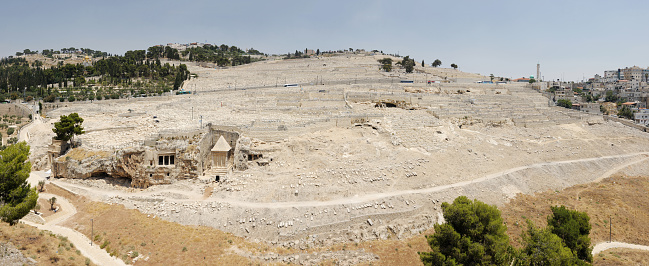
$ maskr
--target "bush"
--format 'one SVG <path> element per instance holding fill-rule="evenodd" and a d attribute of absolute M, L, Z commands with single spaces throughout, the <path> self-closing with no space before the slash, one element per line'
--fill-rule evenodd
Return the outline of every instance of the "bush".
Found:
<path fill-rule="evenodd" d="M 551 207 L 552 213 L 547 219 L 549 229 L 563 240 L 566 246 L 581 260 L 588 262 L 592 262 L 592 258 L 589 235 L 591 227 L 589 220 L 589 216 L 584 212 L 566 209 L 565 206 L 554 206 Z"/>
<path fill-rule="evenodd" d="M 523 236 L 525 242 L 525 246 L 522 250 L 519 258 L 518 265 L 582 265 L 586 264 L 579 260 L 563 242 L 561 238 L 551 232 L 550 228 L 541 229 L 534 226 L 532 222 L 528 220 L 528 231 Z"/>
<path fill-rule="evenodd" d="M 15 128 L 11 127 L 7 129 L 7 135 L 11 135 L 15 132 Z"/>
<path fill-rule="evenodd" d="M 630 119 L 634 119 L 634 112 L 627 106 L 623 106 L 618 112 L 618 116 L 624 118 Z"/>
<path fill-rule="evenodd" d="M 452 204 L 442 203 L 443 214 L 447 223 L 434 225 L 435 235 L 425 236 L 433 252 L 419 252 L 420 258 L 425 265 L 502 265 L 506 264 L 513 255 L 512 248 L 509 243 L 509 238 L 505 233 L 506 229 L 499 210 L 495 206 L 491 206 L 477 200 L 471 201 L 465 195 L 455 199 Z"/>
<path fill-rule="evenodd" d="M 51 94 L 47 96 L 42 100 L 45 102 L 50 102 L 50 103 L 55 101 L 56 100 L 56 96 L 53 94 Z"/>
<path fill-rule="evenodd" d="M 100 248 L 103 249 L 109 246 L 110 242 L 111 241 L 106 240 L 101 244 Z"/>
<path fill-rule="evenodd" d="M 572 107 L 572 102 L 569 100 L 565 99 L 561 99 L 557 101 L 557 105 L 563 107 L 571 109 Z"/>

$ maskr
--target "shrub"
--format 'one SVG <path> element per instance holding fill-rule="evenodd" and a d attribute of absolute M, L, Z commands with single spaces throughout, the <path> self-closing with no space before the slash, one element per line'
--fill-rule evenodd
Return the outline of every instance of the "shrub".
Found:
<path fill-rule="evenodd" d="M 557 105 L 562 107 L 569 108 L 569 109 L 572 108 L 572 102 L 569 100 L 565 99 L 561 99 L 557 101 Z"/>
<path fill-rule="evenodd" d="M 106 240 L 101 244 L 100 248 L 103 249 L 107 247 L 110 243 L 110 241 Z"/>
<path fill-rule="evenodd" d="M 590 248 L 590 240 L 589 235 L 591 227 L 589 221 L 589 217 L 586 213 L 568 209 L 563 206 L 553 206 L 551 207 L 552 213 L 547 219 L 550 231 L 560 237 L 568 248 L 581 260 L 588 262 L 592 262 L 592 248 Z"/>
<path fill-rule="evenodd" d="M 51 94 L 47 96 L 42 100 L 45 102 L 50 102 L 50 103 L 55 101 L 56 97 L 54 94 Z"/>

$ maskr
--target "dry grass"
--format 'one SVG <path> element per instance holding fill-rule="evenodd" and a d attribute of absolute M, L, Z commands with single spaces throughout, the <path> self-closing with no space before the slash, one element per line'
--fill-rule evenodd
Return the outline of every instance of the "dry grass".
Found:
<path fill-rule="evenodd" d="M 417 252 L 427 252 L 431 251 L 430 247 L 427 243 L 424 234 L 403 240 L 388 240 L 372 241 L 358 245 L 366 250 L 379 256 L 379 261 L 371 263 L 373 265 L 421 265 L 420 257 Z M 428 234 L 432 233 L 431 230 Z"/>
<path fill-rule="evenodd" d="M 261 244 L 247 242 L 242 238 L 211 228 L 203 226 L 187 226 L 150 217 L 135 210 L 126 209 L 121 205 L 112 205 L 90 201 L 83 197 L 73 195 L 57 187 L 48 185 L 48 192 L 66 197 L 77 209 L 77 214 L 62 225 L 75 229 L 87 236 L 91 236 L 91 219 L 94 219 L 94 244 L 102 246 L 112 255 L 130 263 L 132 258 L 127 254 L 132 251 L 149 258 L 147 262 L 140 260 L 135 263 L 179 265 L 239 265 L 253 263 L 250 259 L 236 254 L 233 248 L 254 254 L 270 252 L 282 254 L 291 252 L 286 250 L 280 250 Z"/>
<path fill-rule="evenodd" d="M 34 227 L 22 224 L 18 224 L 14 226 L 10 226 L 6 223 L 0 223 L 0 242 L 10 242 L 21 251 L 24 256 L 34 258 L 38 263 L 38 265 L 87 265 L 86 263 L 93 264 L 85 257 L 69 242 L 67 238 L 55 235 L 48 231 L 42 231 Z"/>
<path fill-rule="evenodd" d="M 604 251 L 593 257 L 593 264 L 596 265 L 649 265 L 649 251 L 634 250 L 630 249 L 617 248 Z"/>
<path fill-rule="evenodd" d="M 520 235 L 526 228 L 525 220 L 530 219 L 538 226 L 547 226 L 546 218 L 550 213 L 550 206 L 564 205 L 568 208 L 586 212 L 589 216 L 592 228 L 590 233 L 592 245 L 609 240 L 609 217 L 612 217 L 612 240 L 644 245 L 649 245 L 649 198 L 646 193 L 649 189 L 649 177 L 637 177 L 615 176 L 596 183 L 581 185 L 568 188 L 562 191 L 551 191 L 529 195 L 520 195 L 501 208 L 503 217 L 508 227 L 508 233 L 515 246 L 520 246 Z"/>
<path fill-rule="evenodd" d="M 265 263 L 261 261 L 252 260 L 236 251 L 257 255 L 273 252 L 277 254 L 293 254 L 295 250 L 274 248 L 263 244 L 248 242 L 244 239 L 212 228 L 201 226 L 186 226 L 150 217 L 135 210 L 126 209 L 121 205 L 112 205 L 89 201 L 85 198 L 75 196 L 57 187 L 48 185 L 48 192 L 66 197 L 77 207 L 78 213 L 64 225 L 90 236 L 90 218 L 94 219 L 95 243 L 99 245 L 106 243 L 105 248 L 112 254 L 129 262 L 128 251 L 135 251 L 150 258 L 145 264 L 204 264 L 235 265 Z M 569 188 L 563 191 L 550 191 L 533 195 L 520 195 L 501 208 L 503 217 L 508 226 L 508 233 L 515 246 L 520 246 L 520 236 L 527 218 L 532 220 L 539 226 L 545 226 L 545 219 L 550 213 L 550 206 L 563 204 L 570 208 L 587 212 L 591 218 L 591 238 L 593 244 L 608 240 L 608 215 L 613 217 L 613 240 L 617 241 L 649 245 L 649 197 L 643 197 L 649 189 L 649 177 L 632 177 L 616 176 L 595 184 L 582 185 Z M 361 264 L 366 265 L 421 265 L 417 251 L 431 251 L 424 236 L 433 233 L 431 229 L 422 234 L 405 240 L 396 240 L 392 239 L 359 243 L 339 244 L 331 247 L 310 249 L 298 252 L 314 252 L 346 250 L 362 250 L 378 255 L 380 260 Z M 595 265 L 613 265 L 646 264 L 649 259 L 649 252 L 614 249 L 595 256 Z M 337 261 L 323 261 L 322 265 L 334 265 Z M 144 263 L 141 259 L 136 264 Z"/>
<path fill-rule="evenodd" d="M 587 212 L 591 219 L 591 241 L 593 245 L 602 242 L 607 241 L 609 236 L 608 217 L 613 217 L 613 240 L 645 245 L 649 245 L 649 199 L 646 195 L 649 190 L 649 177 L 636 177 L 616 176 L 602 181 L 602 182 L 571 187 L 562 191 L 550 191 L 533 195 L 520 195 L 504 206 L 499 208 L 508 228 L 507 232 L 514 246 L 521 247 L 521 234 L 526 228 L 525 220 L 530 219 L 538 226 L 547 226 L 546 218 L 550 213 L 550 206 L 564 205 L 572 209 Z M 417 252 L 431 251 L 423 235 L 435 233 L 431 229 L 421 235 L 413 237 L 404 241 L 373 241 L 360 245 L 380 256 L 380 261 L 372 264 L 385 265 L 421 265 Z M 649 265 L 649 252 L 626 249 L 613 249 L 602 252 L 594 257 L 594 265 Z"/>

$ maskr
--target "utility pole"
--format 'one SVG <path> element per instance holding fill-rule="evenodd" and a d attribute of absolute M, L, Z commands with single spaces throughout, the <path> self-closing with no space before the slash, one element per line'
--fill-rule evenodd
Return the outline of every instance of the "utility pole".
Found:
<path fill-rule="evenodd" d="M 191 112 L 191 118 L 193 121 L 193 114 L 194 108 L 192 105 Z"/>
<path fill-rule="evenodd" d="M 94 221 L 95 220 L 91 219 L 91 236 L 90 238 L 91 242 L 91 246 L 92 246 L 94 234 Z"/>

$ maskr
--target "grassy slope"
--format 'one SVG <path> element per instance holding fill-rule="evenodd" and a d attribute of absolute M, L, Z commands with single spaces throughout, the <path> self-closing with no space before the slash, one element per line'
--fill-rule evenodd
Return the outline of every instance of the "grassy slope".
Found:
<path fill-rule="evenodd" d="M 20 250 L 24 256 L 33 258 L 37 261 L 39 265 L 48 265 L 52 264 L 63 265 L 84 265 L 91 264 L 89 260 L 85 257 L 69 242 L 67 238 L 55 235 L 47 231 L 42 231 L 34 227 L 22 224 L 18 224 L 14 226 L 10 226 L 6 223 L 0 222 L 0 242 L 10 242 Z"/>

